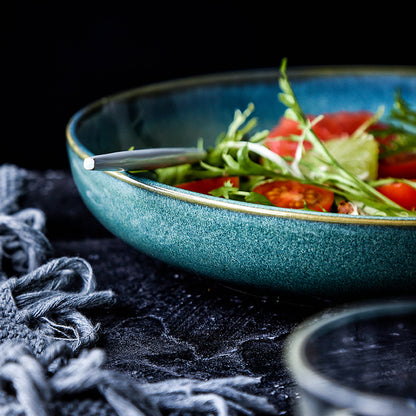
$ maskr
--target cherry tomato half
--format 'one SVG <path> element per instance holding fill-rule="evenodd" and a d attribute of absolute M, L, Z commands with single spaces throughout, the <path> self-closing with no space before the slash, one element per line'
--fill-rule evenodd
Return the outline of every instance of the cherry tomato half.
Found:
<path fill-rule="evenodd" d="M 373 116 L 371 112 L 363 111 L 352 112 L 342 111 L 330 114 L 326 114 L 319 122 L 314 125 L 313 130 L 319 139 L 322 141 L 351 136 L 359 127 Z M 282 156 L 290 156 L 294 158 L 298 143 L 290 140 L 281 139 L 281 137 L 288 137 L 292 135 L 300 135 L 301 131 L 297 122 L 282 116 L 279 122 L 270 132 L 268 137 L 265 142 L 266 147 L 278 154 Z M 305 150 L 309 150 L 313 146 L 305 140 L 304 144 Z M 311 121 L 316 117 L 314 116 L 308 116 L 308 119 Z"/>
<path fill-rule="evenodd" d="M 379 177 L 383 178 L 386 177 L 416 179 L 416 153 L 404 153 L 406 152 L 391 156 L 381 159 L 379 162 Z"/>
<path fill-rule="evenodd" d="M 225 182 L 230 181 L 235 187 L 239 187 L 239 177 L 218 177 L 214 178 L 209 178 L 197 180 L 176 185 L 176 187 L 183 189 L 200 193 L 205 194 L 209 194 L 209 192 L 215 189 L 219 188 L 224 185 Z"/>
<path fill-rule="evenodd" d="M 396 183 L 383 185 L 376 188 L 378 191 L 402 207 L 408 210 L 416 209 L 416 189 L 409 185 L 405 183 L 398 182 Z"/>
<path fill-rule="evenodd" d="M 286 181 L 277 181 L 267 182 L 254 188 L 253 191 L 263 195 L 273 204 L 280 207 L 287 208 L 302 209 L 306 207 L 312 210 L 319 211 L 330 211 L 334 198 L 333 192 L 313 185 L 305 184 L 292 180 Z"/>

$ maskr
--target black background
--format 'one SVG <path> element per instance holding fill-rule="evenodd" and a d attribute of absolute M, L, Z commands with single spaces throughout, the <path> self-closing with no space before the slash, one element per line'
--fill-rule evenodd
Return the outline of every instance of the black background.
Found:
<path fill-rule="evenodd" d="M 3 14 L 2 32 L 3 54 L 3 100 L 0 163 L 15 163 L 23 167 L 40 169 L 68 167 L 65 151 L 65 126 L 73 113 L 90 102 L 103 96 L 150 83 L 195 75 L 255 68 L 278 67 L 283 57 L 288 57 L 289 67 L 335 65 L 415 65 L 414 40 L 411 18 L 413 12 L 402 8 L 370 9 L 364 4 L 337 2 L 328 3 L 270 2 L 253 1 L 243 2 L 228 2 L 220 1 L 184 3 L 172 2 L 127 2 L 114 0 L 110 2 L 66 1 L 46 2 L 22 1 L 14 3 L 10 12 Z"/>

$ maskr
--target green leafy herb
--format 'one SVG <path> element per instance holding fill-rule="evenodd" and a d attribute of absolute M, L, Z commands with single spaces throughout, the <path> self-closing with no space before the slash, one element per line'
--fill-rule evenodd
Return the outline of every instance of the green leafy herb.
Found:
<path fill-rule="evenodd" d="M 211 195 L 219 197 L 224 197 L 222 198 L 229 199 L 231 195 L 236 194 L 239 190 L 239 188 L 234 186 L 231 181 L 226 181 L 222 186 L 210 192 Z"/>
<path fill-rule="evenodd" d="M 297 150 L 294 158 L 284 158 L 265 147 L 262 143 L 268 135 L 268 130 L 256 131 L 257 119 L 253 116 L 254 104 L 250 103 L 244 111 L 236 110 L 232 121 L 226 131 L 218 136 L 215 147 L 208 150 L 207 158 L 198 164 L 159 169 L 156 171 L 159 181 L 170 184 L 176 184 L 198 179 L 223 176 L 240 176 L 240 188 L 235 187 L 230 181 L 210 193 L 215 196 L 268 205 L 272 205 L 266 197 L 251 191 L 255 185 L 265 180 L 275 179 L 284 180 L 292 179 L 325 187 L 334 192 L 337 198 L 341 197 L 349 201 L 363 213 L 370 215 L 411 216 L 416 214 L 401 207 L 377 191 L 374 187 L 379 185 L 381 181 L 374 181 L 377 169 L 378 145 L 371 134 L 367 133 L 368 126 L 380 118 L 381 112 L 376 113 L 374 118 L 357 130 L 350 141 L 342 143 L 343 152 L 338 149 L 340 143 L 326 145 L 317 137 L 312 128 L 324 116 L 319 116 L 310 121 L 304 113 L 295 95 L 286 73 L 286 60 L 282 61 L 279 83 L 281 92 L 278 96 L 281 102 L 287 106 L 285 116 L 300 123 L 301 135 L 292 138 L 298 142 Z M 409 108 L 400 95 L 396 95 L 395 106 L 390 117 L 402 123 L 400 139 L 395 146 L 402 148 L 411 142 L 416 126 L 416 113 Z M 361 162 L 355 166 L 351 165 L 347 159 L 352 155 Z M 305 154 L 303 143 L 306 140 L 312 144 L 312 149 Z M 346 152 L 350 153 L 348 157 L 341 156 Z M 367 153 L 361 154 L 364 147 Z"/>
<path fill-rule="evenodd" d="M 390 116 L 392 120 L 398 121 L 407 128 L 411 128 L 415 134 L 416 124 L 416 110 L 412 110 L 403 98 L 401 94 L 400 89 L 395 95 L 395 102 Z"/>
<path fill-rule="evenodd" d="M 282 91 L 279 95 L 280 100 L 289 107 L 286 111 L 285 116 L 298 122 L 306 139 L 312 143 L 316 161 L 319 161 L 316 166 L 313 160 L 309 162 L 309 170 L 305 175 L 306 178 L 319 184 L 325 184 L 337 194 L 342 196 L 353 203 L 359 206 L 366 213 L 374 215 L 405 216 L 412 214 L 398 205 L 380 193 L 372 186 L 359 178 L 341 166 L 341 165 L 329 152 L 325 146 L 318 138 L 312 129 L 311 123 L 303 112 L 298 102 L 287 77 L 286 72 L 286 61 L 284 60 L 282 64 L 279 84 Z"/>
<path fill-rule="evenodd" d="M 247 202 L 260 204 L 264 205 L 273 206 L 273 204 L 263 195 L 256 192 L 248 192 L 246 196 L 245 197 L 245 201 Z"/>
<path fill-rule="evenodd" d="M 403 152 L 416 152 L 416 111 L 411 109 L 410 107 L 403 98 L 399 90 L 395 95 L 395 101 L 388 120 L 390 123 L 386 129 L 375 129 L 371 132 L 380 137 L 392 137 L 392 141 L 388 139 L 386 143 L 381 142 L 381 151 L 380 158 L 385 158 Z"/>
<path fill-rule="evenodd" d="M 208 193 L 214 196 L 221 197 L 228 199 L 238 200 L 257 204 L 273 206 L 273 204 L 263 195 L 256 192 L 240 190 L 241 189 L 232 185 L 231 181 L 227 181 L 220 187 Z"/>

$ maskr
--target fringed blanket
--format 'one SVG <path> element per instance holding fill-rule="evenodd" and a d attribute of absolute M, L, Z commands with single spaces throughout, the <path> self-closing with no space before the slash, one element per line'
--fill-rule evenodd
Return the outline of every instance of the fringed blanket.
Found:
<path fill-rule="evenodd" d="M 100 325 L 91 321 L 85 311 L 110 307 L 118 300 L 111 290 L 97 291 L 94 273 L 89 262 L 79 257 L 51 258 L 52 248 L 44 233 L 46 215 L 39 209 L 19 209 L 19 199 L 23 194 L 27 172 L 12 165 L 2 165 L 0 171 L 0 415 L 44 416 L 49 415 L 110 415 L 129 416 L 186 415 L 277 414 L 277 410 L 265 398 L 243 392 L 239 388 L 258 383 L 260 378 L 244 376 L 217 378 L 205 381 L 182 378 L 171 379 L 156 383 L 140 383 L 123 373 L 103 368 L 106 352 L 94 347 Z"/>

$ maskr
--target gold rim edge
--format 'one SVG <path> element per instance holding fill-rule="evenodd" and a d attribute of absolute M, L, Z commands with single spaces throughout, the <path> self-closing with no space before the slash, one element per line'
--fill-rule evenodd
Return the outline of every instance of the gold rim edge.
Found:
<path fill-rule="evenodd" d="M 170 197 L 187 202 L 214 208 L 218 208 L 255 215 L 329 223 L 364 225 L 385 225 L 397 227 L 416 227 L 416 218 L 404 219 L 388 217 L 353 216 L 349 217 L 318 213 L 312 213 L 286 210 L 272 209 L 265 207 L 249 206 L 220 199 L 216 200 L 196 194 L 192 195 L 172 188 L 155 185 L 146 184 L 120 172 L 105 171 L 104 173 L 129 184 L 161 195 Z M 89 156 L 77 143 L 71 132 L 71 127 L 77 118 L 79 119 L 99 108 L 106 102 L 115 98 L 119 100 L 137 95 L 142 95 L 166 91 L 170 89 L 188 88 L 202 83 L 206 85 L 215 83 L 219 81 L 223 82 L 244 79 L 260 80 L 265 78 L 272 78 L 279 73 L 275 70 L 266 69 L 262 70 L 249 70 L 198 76 L 162 82 L 143 86 L 99 99 L 79 110 L 69 121 L 66 127 L 66 139 L 69 146 L 81 160 Z M 291 70 L 292 74 L 300 76 L 323 75 L 321 76 L 347 74 L 353 72 L 357 74 L 374 74 L 374 68 L 368 67 L 317 67 L 315 68 L 302 68 Z M 376 74 L 387 74 L 398 73 L 404 75 L 416 75 L 416 68 L 406 67 L 382 67 L 377 69 Z"/>

